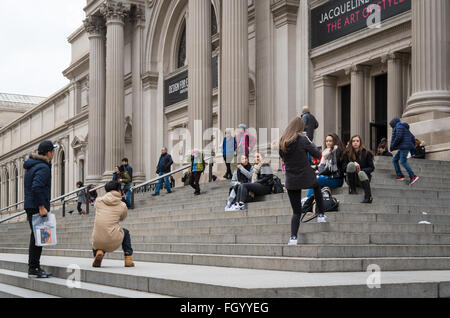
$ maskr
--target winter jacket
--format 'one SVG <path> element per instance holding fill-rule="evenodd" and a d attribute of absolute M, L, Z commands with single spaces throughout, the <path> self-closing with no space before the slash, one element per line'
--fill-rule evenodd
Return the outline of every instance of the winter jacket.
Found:
<path fill-rule="evenodd" d="M 222 149 L 222 153 L 224 157 L 226 156 L 227 158 L 231 156 L 232 157 L 234 157 L 234 152 L 235 152 L 237 148 L 237 144 L 236 139 L 237 138 L 231 137 L 227 139 L 226 136 L 223 140 Z"/>
<path fill-rule="evenodd" d="M 253 174 L 253 168 L 250 164 L 246 167 L 243 167 L 239 170 L 238 168 L 233 174 L 231 182 L 232 186 L 236 186 L 239 181 L 241 184 L 251 182 L 251 181 Z"/>
<path fill-rule="evenodd" d="M 44 206 L 47 211 L 50 211 L 51 189 L 51 164 L 46 157 L 36 154 L 31 154 L 28 160 L 24 163 L 23 167 L 26 171 L 24 178 L 24 190 L 25 200 L 24 209 L 37 209 L 41 206 Z"/>
<path fill-rule="evenodd" d="M 124 183 L 125 185 L 123 191 L 126 192 L 129 190 L 129 184 L 131 181 L 128 171 L 125 170 L 125 171 L 119 174 L 118 175 L 115 171 L 113 174 L 113 181 L 115 181 L 119 182 L 119 178 L 123 180 L 119 183 Z"/>
<path fill-rule="evenodd" d="M 308 160 L 308 153 L 315 158 L 318 158 L 322 155 L 317 146 L 310 142 L 310 140 L 304 136 L 299 136 L 297 140 L 287 147 L 287 152 L 285 153 L 280 150 L 280 155 L 286 166 L 286 182 L 285 187 L 289 190 L 297 190 L 313 188 L 318 182 L 315 173 Z"/>
<path fill-rule="evenodd" d="M 371 175 L 375 169 L 372 153 L 369 152 L 364 149 L 363 149 L 360 157 L 357 152 L 356 155 L 356 162 L 360 165 L 361 169 L 361 171 L 364 171 L 371 180 Z M 346 171 L 347 169 L 348 164 L 351 162 L 348 156 L 348 154 L 346 154 L 343 159 L 342 164 L 342 171 Z"/>
<path fill-rule="evenodd" d="M 87 200 L 86 194 L 86 190 L 80 190 L 77 194 L 78 199 L 77 202 L 78 203 L 86 204 Z"/>
<path fill-rule="evenodd" d="M 401 150 L 406 150 L 410 151 L 415 148 L 415 136 L 410 132 L 410 128 L 409 124 L 401 122 L 399 118 L 394 118 L 390 123 L 390 125 L 393 129 L 392 139 L 391 140 L 390 151 Z"/>
<path fill-rule="evenodd" d="M 244 154 L 248 157 L 250 153 L 250 149 L 254 147 L 256 144 L 256 138 L 247 131 L 242 134 L 239 134 L 236 139 L 237 139 L 237 148 L 239 156 Z"/>
<path fill-rule="evenodd" d="M 171 155 L 166 153 L 166 154 L 160 156 L 159 162 L 158 164 L 156 173 L 158 174 L 162 173 L 165 174 L 170 172 L 171 171 L 171 167 L 173 163 L 173 161 Z"/>
<path fill-rule="evenodd" d="M 113 252 L 121 247 L 124 237 L 124 233 L 119 223 L 127 217 L 128 210 L 125 203 L 122 202 L 121 192 L 111 191 L 104 196 L 96 199 L 95 203 L 96 213 L 92 238 L 92 246 L 94 250 L 101 250 L 105 252 Z"/>
<path fill-rule="evenodd" d="M 205 165 L 204 156 L 203 152 L 196 152 L 198 153 L 193 153 L 190 158 L 191 168 L 191 172 L 203 172 L 205 168 Z"/>
<path fill-rule="evenodd" d="M 125 169 L 128 173 L 130 178 L 130 182 L 132 182 L 133 178 L 133 170 L 131 166 L 129 165 L 125 165 L 125 167 L 124 165 Z"/>
<path fill-rule="evenodd" d="M 302 115 L 302 117 L 301 117 L 305 124 L 305 130 L 309 139 L 312 141 L 314 140 L 314 132 L 319 126 L 319 124 L 314 116 L 308 112 Z"/>
<path fill-rule="evenodd" d="M 265 161 L 259 165 L 254 166 L 253 169 L 254 169 L 253 173 L 252 182 L 254 183 L 258 183 L 264 186 L 272 188 L 274 182 L 273 179 L 273 172 L 269 161 Z"/>

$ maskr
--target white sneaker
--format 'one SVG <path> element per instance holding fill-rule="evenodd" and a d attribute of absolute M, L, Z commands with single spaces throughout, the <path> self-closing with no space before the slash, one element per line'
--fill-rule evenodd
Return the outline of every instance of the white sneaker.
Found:
<path fill-rule="evenodd" d="M 298 244 L 298 238 L 294 237 L 291 237 L 288 243 L 288 246 L 297 246 Z"/>
<path fill-rule="evenodd" d="M 231 205 L 231 204 L 228 203 L 225 208 L 225 212 L 231 211 L 230 210 L 232 206 Z"/>
<path fill-rule="evenodd" d="M 325 215 L 322 217 L 319 216 L 317 219 L 317 222 L 320 223 L 327 223 L 327 216 Z"/>

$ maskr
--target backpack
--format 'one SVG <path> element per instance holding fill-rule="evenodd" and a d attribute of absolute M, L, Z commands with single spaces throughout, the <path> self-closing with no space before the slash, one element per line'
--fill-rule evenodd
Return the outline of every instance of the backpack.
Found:
<path fill-rule="evenodd" d="M 272 193 L 275 194 L 284 193 L 284 188 L 279 177 L 275 176 L 273 178 L 273 184 Z"/>
<path fill-rule="evenodd" d="M 317 218 L 318 214 L 316 210 L 315 200 L 314 195 L 309 198 L 303 202 L 302 206 L 303 214 L 301 218 L 301 223 L 307 223 L 311 221 L 316 218 Z M 323 205 L 325 213 L 330 212 L 339 212 L 339 201 L 331 195 L 331 188 L 326 187 L 321 190 L 323 197 Z"/>

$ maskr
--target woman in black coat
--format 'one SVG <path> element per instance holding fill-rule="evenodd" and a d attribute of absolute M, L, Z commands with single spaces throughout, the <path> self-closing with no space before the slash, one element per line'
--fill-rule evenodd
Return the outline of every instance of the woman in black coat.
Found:
<path fill-rule="evenodd" d="M 317 147 L 306 137 L 302 135 L 305 128 L 305 124 L 301 118 L 297 117 L 291 121 L 280 140 L 280 156 L 284 162 L 286 167 L 286 182 L 285 186 L 288 190 L 288 194 L 293 210 L 293 215 L 291 223 L 291 238 L 288 245 L 297 245 L 301 214 L 303 213 L 301 201 L 301 193 L 302 189 L 314 188 L 315 198 L 319 215 L 319 221 L 326 222 L 323 205 L 323 198 L 318 180 L 313 169 L 312 169 L 308 160 L 308 153 L 315 158 L 320 158 L 321 153 Z"/>
<path fill-rule="evenodd" d="M 347 175 L 347 182 L 349 185 L 349 194 L 357 194 L 356 189 L 357 185 L 363 187 L 365 194 L 365 199 L 360 203 L 366 203 L 371 204 L 373 200 L 371 192 L 370 182 L 372 173 L 375 169 L 373 159 L 373 153 L 364 145 L 360 136 L 357 135 L 352 137 L 350 142 L 343 156 L 343 162 L 342 166 Z"/>

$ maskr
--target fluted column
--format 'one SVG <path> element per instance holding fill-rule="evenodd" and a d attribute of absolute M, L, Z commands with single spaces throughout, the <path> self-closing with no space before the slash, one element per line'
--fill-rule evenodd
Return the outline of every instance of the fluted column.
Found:
<path fill-rule="evenodd" d="M 89 134 L 88 147 L 88 175 L 86 179 L 88 183 L 100 183 L 104 172 L 105 156 L 105 87 L 106 83 L 105 78 L 106 74 L 105 53 L 105 27 L 103 18 L 100 16 L 90 16 L 84 21 L 86 30 L 88 34 L 90 44 L 89 73 L 89 113 L 88 130 Z"/>
<path fill-rule="evenodd" d="M 412 94 L 408 102 L 408 106 L 404 116 L 410 116 L 432 111 L 450 112 L 450 56 L 449 52 L 450 48 L 450 1 L 446 0 L 412 0 Z"/>
<path fill-rule="evenodd" d="M 387 107 L 387 117 L 388 123 L 395 117 L 402 118 L 403 108 L 402 102 L 403 88 L 402 66 L 403 62 L 400 54 L 391 54 L 387 56 L 388 73 L 387 74 L 388 78 Z M 388 135 L 389 141 L 392 134 L 392 130 L 388 128 Z"/>
<path fill-rule="evenodd" d="M 204 145 L 202 139 L 204 130 L 212 127 L 212 69 L 211 28 L 211 0 L 189 0 L 189 10 L 187 22 L 187 52 L 189 80 L 189 92 L 188 96 L 189 102 L 189 128 L 191 135 L 191 141 L 195 148 L 202 149 Z"/>
<path fill-rule="evenodd" d="M 365 139 L 365 133 L 367 124 L 365 117 L 365 107 L 366 109 L 365 100 L 365 72 L 367 72 L 367 67 L 361 66 L 355 66 L 351 68 L 351 130 L 351 135 L 360 135 L 364 141 Z"/>
<path fill-rule="evenodd" d="M 124 155 L 125 143 L 124 98 L 124 32 L 125 18 L 128 14 L 129 10 L 121 2 L 111 1 L 107 1 L 102 5 L 101 10 L 106 19 L 107 34 L 106 39 L 106 93 L 105 136 L 105 165 L 104 180 L 110 180 L 113 174 L 114 166 L 120 163 Z"/>
<path fill-rule="evenodd" d="M 229 128 L 235 128 L 241 123 L 248 124 L 248 96 L 249 92 L 248 75 L 249 64 L 248 47 L 248 0 L 227 0 L 222 2 L 222 70 L 222 119 L 221 126 L 222 130 Z"/>
<path fill-rule="evenodd" d="M 132 48 L 132 77 L 133 121 L 133 160 L 132 165 L 134 170 L 133 175 L 133 182 L 143 182 L 145 178 L 144 169 L 144 140 L 143 136 L 144 128 L 144 119 L 142 81 L 141 77 L 142 73 L 142 67 L 143 63 L 142 59 L 143 37 L 143 32 L 145 25 L 144 8 L 138 6 L 135 12 L 134 21 L 134 26 Z"/>

